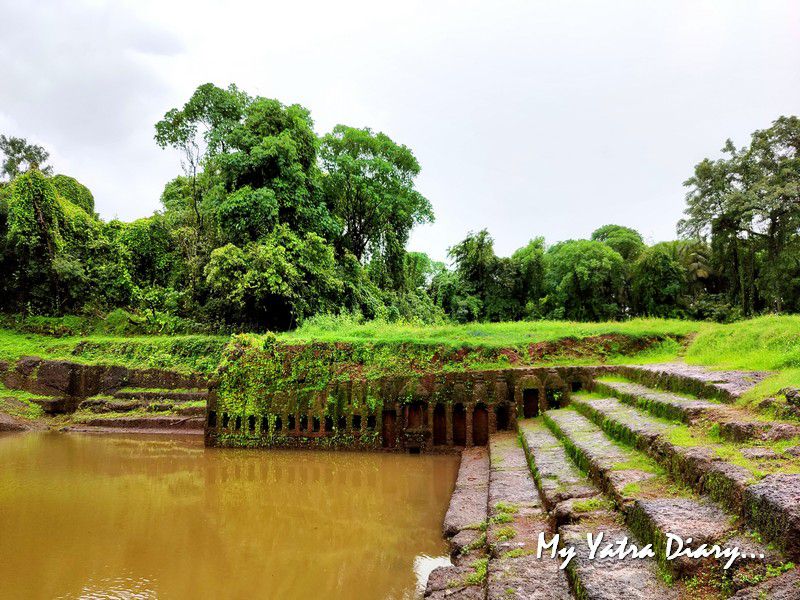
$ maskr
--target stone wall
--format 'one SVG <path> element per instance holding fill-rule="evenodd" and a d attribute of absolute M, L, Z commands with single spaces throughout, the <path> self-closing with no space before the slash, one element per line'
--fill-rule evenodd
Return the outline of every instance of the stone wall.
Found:
<path fill-rule="evenodd" d="M 487 444 L 488 435 L 498 430 L 515 429 L 517 418 L 535 416 L 547 409 L 567 404 L 573 391 L 589 387 L 592 378 L 607 367 L 529 367 L 492 370 L 382 377 L 370 380 L 355 377 L 331 383 L 320 390 L 280 390 L 262 398 L 257 411 L 235 411 L 221 404 L 212 384 L 206 416 L 206 443 L 211 446 L 340 448 L 415 452 L 445 452 L 458 448 Z"/>

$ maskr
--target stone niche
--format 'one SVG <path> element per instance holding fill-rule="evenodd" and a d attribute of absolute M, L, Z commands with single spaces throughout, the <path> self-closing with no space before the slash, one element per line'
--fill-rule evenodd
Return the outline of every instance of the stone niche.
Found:
<path fill-rule="evenodd" d="M 599 367 L 567 367 L 533 368 L 426 374 L 402 377 L 387 377 L 371 381 L 355 379 L 336 383 L 316 392 L 283 390 L 266 399 L 260 414 L 233 414 L 221 407 L 212 384 L 207 408 L 205 437 L 207 445 L 223 447 L 272 447 L 376 450 L 416 453 L 458 451 L 465 447 L 487 444 L 489 435 L 499 430 L 516 430 L 517 419 L 536 417 L 547 409 L 567 406 L 571 393 L 589 387 Z"/>

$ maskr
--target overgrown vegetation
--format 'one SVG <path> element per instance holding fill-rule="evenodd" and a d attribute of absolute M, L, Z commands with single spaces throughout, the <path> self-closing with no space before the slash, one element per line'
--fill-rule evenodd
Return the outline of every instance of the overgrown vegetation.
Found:
<path fill-rule="evenodd" d="M 488 231 L 472 232 L 449 249 L 450 266 L 405 248 L 413 227 L 434 220 L 432 205 L 415 187 L 421 167 L 410 148 L 370 129 L 337 125 L 329 134 L 317 136 L 308 109 L 249 94 L 232 85 L 225 89 L 206 83 L 198 87 L 184 105 L 169 110 L 155 126 L 155 143 L 180 151 L 182 173 L 166 183 L 161 199 L 164 210 L 130 223 L 104 222 L 95 213 L 92 192 L 72 177 L 52 174 L 46 150 L 21 138 L 0 137 L 3 158 L 0 191 L 0 311 L 37 315 L 104 315 L 121 311 L 145 333 L 188 333 L 234 331 L 284 331 L 325 315 L 349 315 L 354 319 L 433 324 L 554 319 L 588 322 L 647 316 L 727 321 L 764 312 L 800 312 L 800 234 L 800 161 L 800 118 L 781 117 L 765 130 L 755 132 L 747 148 L 724 147 L 725 159 L 701 161 L 688 181 L 686 219 L 680 223 L 681 239 L 648 246 L 637 231 L 618 225 L 603 225 L 587 239 L 548 244 L 538 236 L 508 257 L 497 257 Z"/>

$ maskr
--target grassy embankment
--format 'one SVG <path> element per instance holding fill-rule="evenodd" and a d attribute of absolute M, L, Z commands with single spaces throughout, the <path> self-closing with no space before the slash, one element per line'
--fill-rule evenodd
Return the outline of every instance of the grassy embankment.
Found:
<path fill-rule="evenodd" d="M 630 363 L 660 362 L 681 358 L 689 363 L 718 368 L 772 370 L 777 372 L 746 396 L 751 400 L 766 397 L 787 386 L 800 386 L 800 316 L 768 316 L 726 325 L 676 320 L 638 319 L 624 322 L 584 323 L 549 321 L 431 326 L 417 326 L 371 322 L 359 324 L 340 319 L 317 319 L 295 331 L 278 335 L 277 342 L 289 345 L 340 342 L 383 348 L 417 346 L 450 350 L 464 348 L 474 350 L 474 357 L 460 368 L 509 367 L 508 356 L 498 350 L 513 350 L 527 362 L 541 362 L 549 364 Z M 0 328 L 0 360 L 12 361 L 26 355 L 94 364 L 113 364 L 131 367 L 152 367 L 210 374 L 216 368 L 228 337 L 204 335 L 155 336 L 69 335 L 59 337 Z M 633 355 L 618 353 L 616 341 L 584 345 L 561 353 L 552 351 L 539 359 L 525 358 L 531 345 L 552 342 L 566 338 L 603 340 L 602 336 L 639 339 L 659 338 L 665 340 Z M 683 345 L 676 339 L 689 339 Z"/>

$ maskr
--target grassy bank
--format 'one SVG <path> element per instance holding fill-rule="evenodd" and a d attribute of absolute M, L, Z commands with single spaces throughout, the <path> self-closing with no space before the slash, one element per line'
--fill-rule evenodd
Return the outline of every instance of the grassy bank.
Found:
<path fill-rule="evenodd" d="M 280 341 L 299 343 L 312 341 L 321 342 L 360 342 L 432 344 L 454 347 L 479 347 L 494 348 L 517 347 L 533 343 L 552 341 L 568 337 L 581 338 L 605 335 L 621 335 L 637 337 L 684 336 L 715 327 L 710 323 L 692 321 L 657 319 L 636 319 L 620 322 L 587 323 L 563 321 L 546 321 L 458 324 L 431 326 L 402 325 L 375 321 L 360 324 L 340 319 L 316 319 L 292 332 L 278 335 Z"/>
<path fill-rule="evenodd" d="M 188 335 L 178 336 L 74 336 L 58 337 L 0 329 L 0 360 L 14 361 L 23 356 L 39 356 L 46 359 L 59 360 L 69 360 L 86 364 L 98 364 L 117 365 L 133 368 L 162 368 L 188 373 L 196 372 L 206 374 L 212 373 L 219 363 L 222 351 L 229 338 L 225 336 Z"/>
<path fill-rule="evenodd" d="M 687 349 L 685 357 L 686 362 L 721 369 L 763 370 L 774 371 L 773 375 L 759 384 L 744 396 L 743 400 L 748 404 L 766 397 L 774 396 L 784 387 L 800 387 L 800 316 L 788 316 L 766 316 L 727 325 L 719 325 L 705 329 L 697 335 Z"/>

